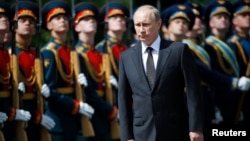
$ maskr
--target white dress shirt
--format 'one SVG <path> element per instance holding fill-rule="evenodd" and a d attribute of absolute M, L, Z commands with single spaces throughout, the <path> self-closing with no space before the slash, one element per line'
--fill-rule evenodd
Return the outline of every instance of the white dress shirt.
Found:
<path fill-rule="evenodd" d="M 145 72 L 146 72 L 146 63 L 148 55 L 148 52 L 146 51 L 147 47 L 151 47 L 153 48 L 152 53 L 154 63 L 155 69 L 157 68 L 158 56 L 159 56 L 160 42 L 161 40 L 159 34 L 157 38 L 150 46 L 149 46 L 142 42 L 141 41 L 142 51 L 142 56 L 143 64 Z"/>

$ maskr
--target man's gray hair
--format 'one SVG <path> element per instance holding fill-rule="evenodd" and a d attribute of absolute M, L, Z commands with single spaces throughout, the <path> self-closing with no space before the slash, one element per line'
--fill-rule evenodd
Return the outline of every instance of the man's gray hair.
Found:
<path fill-rule="evenodd" d="M 159 10 L 155 7 L 151 5 L 143 5 L 139 7 L 138 8 L 135 13 L 134 15 L 135 15 L 137 11 L 150 10 L 151 12 L 152 19 L 155 19 L 153 20 L 158 21 L 160 18 L 161 20 L 161 18 Z"/>

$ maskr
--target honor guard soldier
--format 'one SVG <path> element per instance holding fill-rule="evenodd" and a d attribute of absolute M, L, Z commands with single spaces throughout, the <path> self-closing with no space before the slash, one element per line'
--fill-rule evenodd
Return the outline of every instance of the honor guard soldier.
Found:
<path fill-rule="evenodd" d="M 161 16 L 163 21 L 163 25 L 164 25 L 166 29 L 162 29 L 165 31 L 168 30 L 168 36 L 167 40 L 182 42 L 188 45 L 188 46 L 194 55 L 195 57 L 195 62 L 197 67 L 199 71 L 199 75 L 201 76 L 201 86 L 205 104 L 205 117 L 204 140 L 207 141 L 207 137 L 210 133 L 211 130 L 208 127 L 209 123 L 211 123 L 211 117 L 214 113 L 213 109 L 213 104 L 210 97 L 211 93 L 210 88 L 206 82 L 207 82 L 205 76 L 209 75 L 208 78 L 210 78 L 210 74 L 202 74 L 207 70 L 211 68 L 202 67 L 205 65 L 209 65 L 209 56 L 203 48 L 196 43 L 196 39 L 195 36 L 191 36 L 195 38 L 193 40 L 193 38 L 189 40 L 185 39 L 185 35 L 189 32 L 193 34 L 193 35 L 197 35 L 199 20 L 196 20 L 197 17 L 196 16 L 192 9 L 193 8 L 188 5 L 181 4 L 177 4 L 168 8 L 163 11 Z M 223 78 L 222 81 L 226 81 Z M 207 68 L 204 70 L 202 69 Z M 196 23 L 196 28 L 195 26 Z"/>
<path fill-rule="evenodd" d="M 164 10 L 161 16 L 163 19 L 163 23 L 166 27 L 168 31 L 168 36 L 167 40 L 177 41 L 181 42 L 184 38 L 186 33 L 190 30 L 191 30 L 194 24 L 195 16 L 191 8 L 186 6 L 182 4 L 176 4 Z M 177 28 L 178 27 L 180 28 Z"/>
<path fill-rule="evenodd" d="M 28 121 L 26 131 L 28 141 L 36 140 L 40 139 L 40 124 L 46 128 L 51 129 L 55 124 L 52 118 L 38 111 L 38 104 L 37 98 L 39 94 L 48 95 L 49 91 L 47 84 L 43 84 L 41 90 L 37 87 L 36 83 L 38 75 L 35 72 L 35 59 L 37 55 L 36 49 L 32 45 L 32 38 L 36 32 L 36 25 L 38 18 L 38 7 L 35 3 L 28 1 L 21 1 L 11 6 L 11 9 L 13 13 L 13 19 L 15 23 L 13 28 L 15 34 L 12 35 L 15 40 L 15 51 L 14 51 L 17 56 L 18 63 L 19 67 L 17 68 L 11 68 L 13 69 L 17 69 L 19 80 L 20 82 L 18 86 L 22 95 L 20 96 L 21 102 L 21 108 L 30 112 L 32 118 Z M 14 52 L 12 47 L 10 53 Z"/>
<path fill-rule="evenodd" d="M 44 66 L 45 68 L 44 73 L 45 77 L 45 81 L 48 85 L 50 89 L 50 93 L 45 100 L 48 102 L 47 110 L 47 114 L 53 117 L 56 123 L 56 125 L 51 131 L 53 141 L 76 141 L 78 136 L 79 131 L 81 130 L 80 117 L 84 115 L 90 118 L 94 112 L 94 110 L 91 106 L 84 102 L 81 101 L 84 99 L 77 99 L 78 96 L 76 94 L 80 89 L 77 90 L 75 86 L 79 84 L 87 86 L 87 80 L 84 74 L 81 73 L 75 77 L 74 67 L 81 67 L 79 66 L 75 66 L 73 59 L 72 52 L 72 47 L 67 44 L 67 34 L 69 30 L 69 17 L 71 14 L 69 5 L 66 2 L 59 0 L 48 1 L 43 7 L 42 12 L 43 23 L 43 27 L 51 33 L 51 37 L 48 43 L 43 47 L 41 51 L 44 61 Z"/>
<path fill-rule="evenodd" d="M 211 68 L 219 72 L 238 78 L 240 77 L 240 70 L 238 62 L 235 55 L 233 51 L 226 42 L 226 40 L 230 26 L 231 19 L 232 13 L 229 11 L 232 11 L 232 6 L 229 1 L 221 0 L 215 0 L 210 2 L 207 6 L 205 10 L 205 20 L 209 30 L 211 31 L 210 35 L 206 38 L 205 42 L 205 49 L 208 53 L 210 57 L 210 62 Z M 233 128 L 232 127 L 236 113 L 237 105 L 239 96 L 239 92 L 231 89 L 226 89 L 217 86 L 213 88 L 214 92 L 216 104 L 218 107 L 216 111 L 216 115 L 220 115 L 221 112 L 223 122 L 222 122 L 221 126 L 223 127 L 225 126 Z M 249 87 L 244 87 L 248 80 L 245 76 L 244 78 L 239 80 L 240 81 L 235 81 L 235 86 L 244 91 L 248 91 Z"/>
<path fill-rule="evenodd" d="M 6 45 L 8 42 L 9 38 L 8 38 L 10 22 L 9 24 L 9 16 L 10 9 L 9 11 L 9 6 L 6 2 L 2 2 L 1 0 L 0 5 L 0 49 L 0 73 L 1 71 L 0 78 L 0 86 L 1 84 L 0 91 L 0 122 L 1 126 L 3 125 L 3 121 L 4 123 L 8 118 L 7 114 L 8 115 L 10 111 L 11 107 L 10 108 L 11 104 L 7 99 L 9 97 L 10 97 L 9 89 L 10 81 L 10 58 L 7 48 L 6 50 Z M 2 127 L 0 127 L 0 133 L 2 129 L 1 130 Z"/>
<path fill-rule="evenodd" d="M 110 126 L 110 122 L 116 119 L 118 112 L 117 107 L 113 105 L 108 97 L 112 97 L 112 91 L 107 83 L 111 83 L 116 86 L 118 85 L 116 79 L 106 75 L 111 72 L 111 67 L 105 66 L 109 64 L 104 62 L 110 61 L 108 56 L 99 51 L 95 49 L 95 41 L 94 41 L 98 23 L 99 17 L 99 12 L 96 6 L 91 3 L 82 2 L 75 5 L 75 16 L 74 20 L 75 24 L 75 31 L 77 32 L 79 40 L 75 46 L 75 50 L 80 54 L 81 58 L 80 60 L 81 66 L 86 66 L 87 73 L 84 74 L 89 74 L 88 81 L 88 88 L 95 90 L 91 93 L 88 93 L 88 97 L 87 102 L 95 109 L 95 113 L 93 115 L 91 119 L 95 132 L 95 136 L 87 139 L 89 141 L 111 141 L 111 133 L 112 131 Z M 97 98 L 93 98 L 97 96 Z"/>
<path fill-rule="evenodd" d="M 129 12 L 127 7 L 121 3 L 117 2 L 110 2 L 103 7 L 100 12 L 101 12 L 101 19 L 106 25 L 106 30 L 107 30 L 104 38 L 101 42 L 96 45 L 96 49 L 102 52 L 102 53 L 106 53 L 109 54 L 110 62 L 111 60 L 112 72 L 113 76 L 117 79 L 118 79 L 118 67 L 119 59 L 121 52 L 127 49 L 127 46 L 123 43 L 122 42 L 123 35 L 126 30 L 126 22 L 129 15 Z"/>
<path fill-rule="evenodd" d="M 8 45 L 9 38 L 8 36 L 10 31 L 9 30 L 10 24 L 9 19 L 10 21 L 10 11 L 9 6 L 10 5 L 5 2 L 1 1 L 0 4 L 0 134 L 0 138 L 4 139 L 5 138 L 10 140 L 14 134 L 12 133 L 10 129 L 11 125 L 10 121 L 15 119 L 15 114 L 14 114 L 16 109 L 12 108 L 12 104 L 11 93 L 10 94 L 11 88 L 11 80 L 10 60 L 10 56 L 6 47 L 7 43 Z M 4 136 L 3 134 L 2 132 L 4 132 Z M 4 121 L 9 120 L 6 122 Z"/>
<path fill-rule="evenodd" d="M 204 9 L 202 5 L 200 3 L 196 2 L 191 2 L 189 1 L 185 3 L 186 6 L 192 8 L 192 10 L 195 15 L 195 19 L 194 24 L 191 30 L 189 30 L 186 34 L 186 39 L 188 39 L 193 42 L 199 45 L 203 45 L 204 44 L 205 34 L 205 25 L 203 24 L 204 22 L 204 18 L 203 13 Z"/>
<path fill-rule="evenodd" d="M 196 43 L 194 38 L 198 36 L 197 31 L 199 31 L 196 24 L 196 16 L 192 9 L 189 5 L 177 5 L 169 8 L 166 14 L 164 21 L 169 23 L 164 24 L 168 26 L 169 35 L 170 40 L 175 41 L 181 41 L 186 44 L 187 44 L 190 49 L 195 57 L 195 63 L 198 68 L 201 81 L 202 92 L 204 96 L 205 106 L 206 111 L 205 116 L 205 122 L 204 139 L 209 141 L 209 137 L 211 129 L 211 122 L 214 117 L 214 106 L 213 91 L 211 91 L 211 87 L 219 86 L 219 87 L 234 89 L 233 82 L 238 80 L 237 79 L 223 73 L 211 69 L 210 64 L 210 58 L 207 52 L 200 45 Z M 185 38 L 185 36 L 188 32 L 192 32 L 192 38 Z M 250 78 L 249 81 L 246 85 L 250 85 Z"/>
<path fill-rule="evenodd" d="M 248 31 L 250 30 L 250 0 L 239 0 L 234 3 L 233 4 L 233 16 L 232 20 L 233 28 L 234 26 L 233 34 L 228 40 L 228 42 L 230 46 L 234 51 L 239 64 L 240 70 L 240 76 L 245 76 L 249 77 L 249 72 L 247 72 L 247 67 L 249 66 L 250 52 L 250 47 L 249 49 L 250 43 L 250 36 Z M 242 113 L 242 117 L 244 118 L 239 119 L 239 117 L 236 117 L 235 122 L 239 123 L 241 119 L 242 124 L 246 127 L 249 127 L 250 121 L 250 114 L 249 110 L 250 106 L 249 101 L 250 100 L 249 91 L 246 94 L 246 95 L 242 93 L 241 96 L 245 95 L 244 99 L 240 99 L 240 103 L 243 103 L 243 107 L 238 107 L 238 112 Z"/>

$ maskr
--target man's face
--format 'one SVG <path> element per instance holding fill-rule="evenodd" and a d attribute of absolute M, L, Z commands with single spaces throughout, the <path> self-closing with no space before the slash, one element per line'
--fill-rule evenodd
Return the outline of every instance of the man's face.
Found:
<path fill-rule="evenodd" d="M 126 24 L 125 17 L 121 15 L 115 15 L 113 16 L 112 16 L 107 19 L 108 25 L 108 30 L 115 32 L 125 32 L 126 30 Z"/>
<path fill-rule="evenodd" d="M 35 34 L 36 30 L 36 21 L 32 18 L 27 16 L 25 17 L 19 17 L 18 19 L 16 33 L 22 35 L 29 35 L 31 36 Z"/>
<path fill-rule="evenodd" d="M 94 17 L 90 16 L 92 17 L 88 16 L 90 17 L 86 17 L 80 20 L 76 26 L 76 28 L 77 32 L 92 33 L 96 33 L 97 25 L 97 23 Z"/>
<path fill-rule="evenodd" d="M 0 31 L 6 32 L 9 31 L 9 20 L 7 16 L 3 14 L 0 14 Z"/>
<path fill-rule="evenodd" d="M 210 27 L 213 28 L 217 29 L 218 30 L 228 30 L 228 29 L 230 25 L 230 19 L 228 15 L 223 13 L 222 14 L 218 14 L 211 17 L 210 20 Z"/>
<path fill-rule="evenodd" d="M 148 9 L 144 10 L 143 9 L 141 10 L 136 12 L 133 17 L 135 30 L 138 38 L 140 40 L 146 44 L 150 46 L 157 37 L 159 33 L 159 30 L 161 26 L 161 20 L 157 20 L 157 22 L 152 15 L 152 12 L 149 10 Z"/>
<path fill-rule="evenodd" d="M 68 18 L 67 16 L 63 14 L 58 14 L 60 15 L 57 15 L 53 17 L 52 18 L 47 24 L 47 28 L 51 31 L 59 33 L 66 33 L 69 29 L 69 23 Z"/>
<path fill-rule="evenodd" d="M 234 17 L 233 22 L 234 26 L 237 27 L 247 30 L 250 29 L 250 13 L 246 13 L 244 14 L 239 14 Z"/>
<path fill-rule="evenodd" d="M 202 34 L 203 30 L 203 26 L 202 19 L 200 17 L 196 17 L 195 20 L 192 30 L 196 31 L 198 34 Z"/>
<path fill-rule="evenodd" d="M 188 31 L 188 28 L 189 24 L 185 19 L 181 18 L 177 18 L 172 20 L 171 20 L 168 27 L 168 31 L 173 34 L 176 35 L 180 35 L 184 36 Z"/>

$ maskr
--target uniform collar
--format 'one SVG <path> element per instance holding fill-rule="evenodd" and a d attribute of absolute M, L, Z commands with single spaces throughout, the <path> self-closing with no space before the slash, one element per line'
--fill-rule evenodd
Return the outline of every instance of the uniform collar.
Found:
<path fill-rule="evenodd" d="M 50 41 L 55 43 L 58 44 L 65 46 L 69 46 L 67 44 L 67 42 L 63 42 L 59 40 L 54 38 L 55 37 L 51 37 Z"/>
<path fill-rule="evenodd" d="M 29 46 L 25 46 L 19 43 L 16 43 L 16 47 L 22 50 L 28 51 L 28 49 L 29 51 L 31 47 Z"/>
<path fill-rule="evenodd" d="M 116 38 L 112 37 L 108 35 L 107 35 L 106 39 L 115 44 L 121 44 L 121 41 Z"/>
<path fill-rule="evenodd" d="M 249 38 L 249 36 L 247 34 L 235 31 L 235 34 L 239 36 L 241 38 Z"/>

